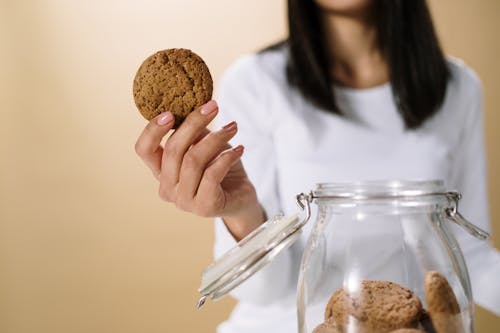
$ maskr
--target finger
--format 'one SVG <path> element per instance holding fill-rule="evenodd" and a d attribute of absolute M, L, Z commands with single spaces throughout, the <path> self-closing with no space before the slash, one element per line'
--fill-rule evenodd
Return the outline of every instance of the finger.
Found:
<path fill-rule="evenodd" d="M 157 178 L 160 182 L 159 192 L 159 196 L 164 200 L 170 202 L 175 202 L 177 197 L 176 190 L 176 186 L 170 185 L 167 186 L 165 182 L 162 184 L 161 180 L 159 175 L 158 174 Z M 210 133 L 210 132 L 206 127 L 195 140 L 193 144 L 195 144 L 201 140 L 204 137 Z M 162 159 L 163 158 L 163 154 L 161 154 L 160 159 Z M 161 152 L 163 152 L 164 151 L 162 147 Z M 186 203 L 189 204 L 189 202 Z"/>
<path fill-rule="evenodd" d="M 196 196 L 203 198 L 211 197 L 214 195 L 214 191 L 219 189 L 221 183 L 228 173 L 231 168 L 241 157 L 244 151 L 244 147 L 240 145 L 234 148 L 226 150 L 217 157 L 208 167 L 203 174 Z"/>
<path fill-rule="evenodd" d="M 135 145 L 135 150 L 137 154 L 152 171 L 155 176 L 158 177 L 160 173 L 161 161 L 163 150 L 161 146 L 161 141 L 163 138 L 174 125 L 174 116 L 169 112 L 164 112 L 151 120 L 141 133 Z"/>
<path fill-rule="evenodd" d="M 194 140 L 192 145 L 194 145 L 198 143 L 200 141 L 206 136 L 212 132 L 207 128 L 204 128 L 198 137 Z"/>
<path fill-rule="evenodd" d="M 228 141 L 237 133 L 237 122 L 231 122 L 223 127 L 219 130 L 211 133 L 205 137 L 198 143 L 192 146 L 186 153 L 183 159 L 179 176 L 178 191 L 177 193 L 179 200 L 189 200 L 194 198 L 204 171 L 208 164 L 226 149 Z"/>
<path fill-rule="evenodd" d="M 180 167 L 184 156 L 189 148 L 206 130 L 207 125 L 214 119 L 218 111 L 217 105 L 215 101 L 210 101 L 197 110 L 188 115 L 188 116 L 177 130 L 169 138 L 165 144 L 162 158 L 160 179 L 161 185 L 169 190 L 173 188 L 178 183 Z"/>

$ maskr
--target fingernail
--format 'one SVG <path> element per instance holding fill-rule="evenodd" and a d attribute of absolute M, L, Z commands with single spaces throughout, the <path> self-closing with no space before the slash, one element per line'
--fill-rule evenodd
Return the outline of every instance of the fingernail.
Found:
<path fill-rule="evenodd" d="M 228 131 L 229 132 L 235 129 L 236 129 L 237 125 L 238 124 L 234 121 L 231 122 L 221 128 L 225 131 Z"/>
<path fill-rule="evenodd" d="M 160 117 L 157 118 L 157 125 L 162 126 L 167 124 L 174 120 L 174 116 L 169 112 L 163 112 Z"/>
<path fill-rule="evenodd" d="M 217 108 L 217 103 L 213 100 L 212 100 L 207 103 L 201 108 L 200 113 L 204 115 L 208 115 L 214 112 Z"/>
<path fill-rule="evenodd" d="M 244 147 L 241 145 L 236 146 L 238 147 L 233 148 L 233 152 L 234 151 L 239 154 L 242 154 L 244 150 Z"/>

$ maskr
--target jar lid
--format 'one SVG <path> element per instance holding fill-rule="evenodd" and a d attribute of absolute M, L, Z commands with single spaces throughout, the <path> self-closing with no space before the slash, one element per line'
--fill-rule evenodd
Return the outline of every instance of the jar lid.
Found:
<path fill-rule="evenodd" d="M 201 285 L 198 291 L 203 295 L 197 304 L 197 308 L 201 308 L 205 302 L 206 298 L 209 297 L 213 300 L 219 299 L 238 286 L 262 268 L 296 241 L 300 235 L 303 222 L 299 221 L 298 214 L 287 217 L 279 215 L 267 221 L 244 238 L 234 247 L 210 265 L 203 271 Z"/>

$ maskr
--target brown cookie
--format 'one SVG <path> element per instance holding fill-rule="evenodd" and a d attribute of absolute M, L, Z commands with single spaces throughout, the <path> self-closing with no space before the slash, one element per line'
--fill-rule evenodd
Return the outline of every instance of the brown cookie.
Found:
<path fill-rule="evenodd" d="M 343 289 L 337 290 L 330 299 L 326 308 L 325 315 L 325 319 L 332 318 L 342 331 L 350 331 L 351 328 L 356 329 L 356 332 L 388 332 L 402 328 L 416 328 L 422 312 L 422 306 L 420 301 L 416 295 L 410 290 L 392 282 L 387 281 L 367 280 L 361 280 L 359 290 L 351 295 Z"/>
<path fill-rule="evenodd" d="M 421 319 L 420 317 L 419 324 L 419 328 L 426 332 L 427 333 L 436 333 L 436 332 L 432 324 L 432 322 L 428 313 L 425 309 L 422 312 Z"/>
<path fill-rule="evenodd" d="M 425 286 L 426 300 L 428 307 L 428 312 L 434 328 L 437 333 L 460 333 L 465 331 L 462 323 L 460 307 L 451 287 L 445 277 L 437 272 L 427 272 L 425 279 Z"/>
<path fill-rule="evenodd" d="M 319 325 L 314 329 L 312 333 L 341 333 L 337 326 L 332 320 L 329 320 Z"/>
<path fill-rule="evenodd" d="M 212 97 L 213 83 L 208 67 L 200 57 L 188 49 L 169 49 L 157 52 L 146 59 L 137 71 L 133 84 L 133 92 L 135 103 L 140 112 L 148 121 L 165 111 L 170 111 L 175 117 L 175 124 L 173 128 L 177 128 L 189 113 L 199 106 L 209 101 Z"/>
<path fill-rule="evenodd" d="M 405 328 L 401 329 L 400 329 L 390 332 L 391 333 L 424 333 L 426 332 L 418 329 L 414 329 L 410 328 L 411 329 Z"/>

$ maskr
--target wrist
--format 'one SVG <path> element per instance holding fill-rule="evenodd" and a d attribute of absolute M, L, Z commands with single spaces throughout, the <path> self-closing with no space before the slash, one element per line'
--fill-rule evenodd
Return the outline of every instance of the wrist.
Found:
<path fill-rule="evenodd" d="M 244 206 L 246 207 L 238 212 L 238 213 L 230 215 L 222 216 L 221 217 L 228 230 L 237 242 L 242 239 L 265 222 L 266 218 L 264 210 L 257 200 L 256 201 Z"/>

